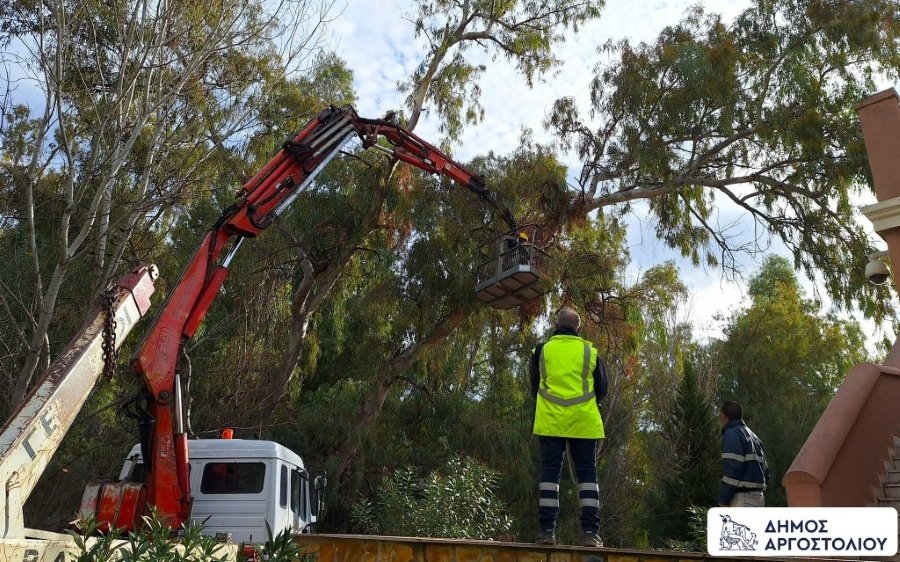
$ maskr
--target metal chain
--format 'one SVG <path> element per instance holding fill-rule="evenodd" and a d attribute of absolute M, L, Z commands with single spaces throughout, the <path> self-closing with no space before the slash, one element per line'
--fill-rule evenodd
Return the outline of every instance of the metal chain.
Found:
<path fill-rule="evenodd" d="M 103 374 L 107 380 L 111 380 L 115 374 L 118 357 L 118 352 L 116 348 L 116 330 L 117 324 L 115 318 L 115 311 L 113 307 L 116 300 L 117 290 L 111 289 L 104 292 L 100 295 L 101 304 L 106 314 L 103 328 L 101 349 L 104 363 Z"/>

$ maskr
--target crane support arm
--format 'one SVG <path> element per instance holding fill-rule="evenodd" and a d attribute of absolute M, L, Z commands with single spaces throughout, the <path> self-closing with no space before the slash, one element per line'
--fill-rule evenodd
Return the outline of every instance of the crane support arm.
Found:
<path fill-rule="evenodd" d="M 0 432 L 0 538 L 24 538 L 23 506 L 103 371 L 103 331 L 108 311 L 98 310 L 79 331 L 60 357 L 50 366 L 41 383 L 34 389 Z M 157 273 L 155 265 L 139 267 L 118 281 L 111 306 L 114 316 L 117 347 L 147 312 Z"/>

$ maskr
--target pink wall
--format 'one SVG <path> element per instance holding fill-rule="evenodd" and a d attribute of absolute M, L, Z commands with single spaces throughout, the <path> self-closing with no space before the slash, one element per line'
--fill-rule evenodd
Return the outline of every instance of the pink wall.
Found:
<path fill-rule="evenodd" d="M 855 367 L 846 378 L 781 482 L 787 490 L 788 505 L 793 506 L 865 506 L 874 503 L 873 488 L 879 485 L 878 476 L 884 473 L 884 461 L 888 460 L 889 449 L 900 426 L 900 369 L 870 364 L 862 364 Z"/>

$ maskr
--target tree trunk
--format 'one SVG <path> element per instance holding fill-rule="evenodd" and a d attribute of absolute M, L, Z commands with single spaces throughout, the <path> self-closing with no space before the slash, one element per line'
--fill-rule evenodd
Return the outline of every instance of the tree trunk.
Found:
<path fill-rule="evenodd" d="M 339 255 L 334 258 L 324 272 L 312 279 L 312 273 L 310 268 L 310 286 L 315 285 L 314 290 L 306 285 L 307 273 L 304 269 L 304 280 L 295 292 L 292 301 L 292 323 L 288 342 L 274 380 L 275 396 L 276 401 L 282 400 L 285 396 L 293 376 L 293 372 L 302 355 L 302 346 L 306 336 L 309 322 L 311 317 L 331 291 L 346 266 L 357 250 L 355 242 L 349 240 Z M 364 239 L 376 228 L 382 213 L 382 209 L 387 193 L 387 184 L 397 164 L 397 160 L 392 160 L 387 166 L 384 173 L 377 181 L 376 186 L 372 191 L 372 199 L 365 218 L 361 221 L 362 227 L 358 238 Z M 300 264 L 304 263 L 305 253 L 303 253 Z M 293 241 L 299 248 L 299 242 Z"/>
<path fill-rule="evenodd" d="M 428 335 L 398 354 L 387 364 L 382 366 L 376 379 L 372 384 L 351 430 L 347 434 L 343 442 L 338 444 L 336 456 L 341 460 L 336 475 L 339 488 L 347 476 L 351 465 L 357 454 L 364 434 L 379 418 L 386 398 L 394 382 L 427 351 L 442 344 L 471 312 L 467 309 L 458 308 L 431 330 Z"/>
<path fill-rule="evenodd" d="M 50 323 L 53 317 L 56 301 L 67 270 L 67 263 L 61 263 L 56 266 L 47 288 L 47 292 L 43 300 L 43 306 L 39 313 L 38 321 L 31 339 L 29 349 L 24 366 L 17 377 L 10 402 L 11 408 L 15 409 L 24 400 L 43 351 Z"/>
<path fill-rule="evenodd" d="M 301 347 L 307 332 L 310 316 L 312 312 L 307 306 L 314 281 L 314 274 L 312 264 L 303 250 L 299 249 L 302 254 L 301 263 L 303 274 L 303 280 L 294 293 L 292 300 L 292 323 L 287 346 L 275 375 L 274 386 L 276 394 L 276 401 L 280 401 L 286 393 L 289 384 L 293 375 L 293 371 L 301 356 Z"/>

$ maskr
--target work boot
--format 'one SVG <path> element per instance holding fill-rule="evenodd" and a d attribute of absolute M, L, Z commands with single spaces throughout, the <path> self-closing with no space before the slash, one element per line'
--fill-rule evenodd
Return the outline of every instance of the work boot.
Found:
<path fill-rule="evenodd" d="M 597 533 L 584 533 L 581 540 L 581 546 L 588 547 L 603 547 L 604 545 L 602 540 Z"/>
<path fill-rule="evenodd" d="M 556 541 L 554 531 L 554 529 L 543 529 L 537 537 L 535 541 L 536 544 L 545 545 L 555 545 Z"/>

